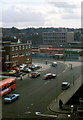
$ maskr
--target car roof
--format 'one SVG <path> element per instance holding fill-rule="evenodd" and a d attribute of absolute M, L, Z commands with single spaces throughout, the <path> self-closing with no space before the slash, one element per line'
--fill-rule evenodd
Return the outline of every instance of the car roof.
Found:
<path fill-rule="evenodd" d="M 70 82 L 62 82 L 62 84 L 68 84 Z"/>
<path fill-rule="evenodd" d="M 35 74 L 40 72 L 32 72 L 32 74 Z"/>
<path fill-rule="evenodd" d="M 45 75 L 51 75 L 53 73 L 48 73 Z"/>
<path fill-rule="evenodd" d="M 57 62 L 52 62 L 55 64 L 57 64 Z"/>

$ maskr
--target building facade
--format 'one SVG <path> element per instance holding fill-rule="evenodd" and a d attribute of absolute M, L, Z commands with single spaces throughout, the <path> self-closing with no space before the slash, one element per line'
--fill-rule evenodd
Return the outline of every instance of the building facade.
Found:
<path fill-rule="evenodd" d="M 7 70 L 16 66 L 23 64 L 32 64 L 32 43 L 31 42 L 23 43 L 17 42 L 19 43 L 13 43 L 9 42 L 5 41 L 7 42 L 2 42 L 2 70 Z"/>
<path fill-rule="evenodd" d="M 74 32 L 65 32 L 61 31 L 63 32 L 44 32 L 43 35 L 43 42 L 44 44 L 48 44 L 55 45 L 53 44 L 58 45 L 56 44 L 61 45 L 67 44 L 74 41 Z"/>

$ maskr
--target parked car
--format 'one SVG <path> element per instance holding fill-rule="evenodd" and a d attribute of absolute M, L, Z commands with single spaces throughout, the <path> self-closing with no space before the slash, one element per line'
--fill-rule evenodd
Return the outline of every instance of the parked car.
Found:
<path fill-rule="evenodd" d="M 40 67 L 39 65 L 32 64 L 34 65 L 28 66 L 31 70 L 35 71 L 34 70 L 41 68 Z"/>
<path fill-rule="evenodd" d="M 35 70 L 35 66 L 33 65 L 32 65 L 28 67 L 30 68 L 28 69 Z"/>
<path fill-rule="evenodd" d="M 23 64 L 18 67 L 22 70 L 23 70 L 25 66 L 28 66 L 25 64 Z"/>
<path fill-rule="evenodd" d="M 57 62 L 52 62 L 52 66 L 55 67 L 57 66 Z"/>
<path fill-rule="evenodd" d="M 19 76 L 23 73 L 20 71 L 16 71 L 16 73 L 14 75 L 17 77 L 21 77 Z"/>
<path fill-rule="evenodd" d="M 18 94 L 9 94 L 7 98 L 6 96 L 4 99 L 4 103 L 10 103 L 17 99 L 17 97 L 18 99 L 20 95 Z"/>
<path fill-rule="evenodd" d="M 14 70 L 18 71 L 22 71 L 21 70 L 19 67 L 15 67 Z"/>
<path fill-rule="evenodd" d="M 61 86 L 62 90 L 65 90 L 69 88 L 70 84 L 69 82 L 62 82 Z"/>
<path fill-rule="evenodd" d="M 40 72 L 33 72 L 32 74 L 31 72 L 31 77 L 34 78 L 38 77 L 39 75 L 40 77 Z"/>
<path fill-rule="evenodd" d="M 57 77 L 56 76 L 56 74 L 49 73 L 45 75 L 44 74 L 44 79 L 49 79 Z"/>
<path fill-rule="evenodd" d="M 16 72 L 16 70 L 11 70 L 10 72 L 9 70 L 9 75 L 14 75 Z"/>
<path fill-rule="evenodd" d="M 23 72 L 29 72 L 27 73 L 31 72 L 31 69 L 27 68 L 29 67 L 24 67 Z"/>

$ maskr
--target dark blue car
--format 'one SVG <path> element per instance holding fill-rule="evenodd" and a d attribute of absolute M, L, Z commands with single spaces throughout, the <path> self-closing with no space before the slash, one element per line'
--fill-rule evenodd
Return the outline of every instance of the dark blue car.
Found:
<path fill-rule="evenodd" d="M 18 94 L 9 94 L 9 96 L 4 98 L 4 103 L 10 103 L 18 98 L 19 98 L 20 95 Z"/>
<path fill-rule="evenodd" d="M 61 90 L 65 90 L 69 88 L 70 84 L 69 82 L 62 82 L 61 88 L 63 89 Z"/>

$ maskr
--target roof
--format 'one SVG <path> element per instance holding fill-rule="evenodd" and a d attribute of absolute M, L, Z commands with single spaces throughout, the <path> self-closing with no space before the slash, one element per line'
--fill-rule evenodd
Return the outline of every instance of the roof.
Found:
<path fill-rule="evenodd" d="M 51 75 L 53 73 L 48 73 L 45 75 Z"/>
<path fill-rule="evenodd" d="M 62 82 L 62 84 L 68 84 L 68 82 Z"/>
<path fill-rule="evenodd" d="M 3 84 L 9 83 L 15 80 L 15 78 L 9 78 L 5 79 L 1 81 L 0 82 L 0 86 L 1 88 Z"/>

